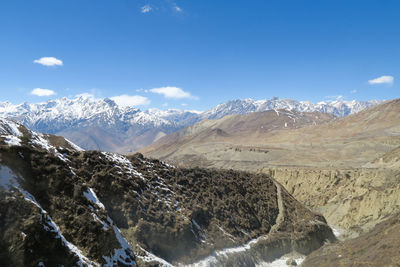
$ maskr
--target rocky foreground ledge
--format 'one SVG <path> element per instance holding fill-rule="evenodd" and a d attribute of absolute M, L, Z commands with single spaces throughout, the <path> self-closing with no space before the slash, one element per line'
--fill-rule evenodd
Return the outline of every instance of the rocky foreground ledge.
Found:
<path fill-rule="evenodd" d="M 53 266 L 61 264 L 65 266 L 169 266 L 173 265 L 232 266 L 251 266 L 273 260 L 293 251 L 306 255 L 319 248 L 327 241 L 334 241 L 335 237 L 323 217 L 310 211 L 297 201 L 278 182 L 263 174 L 251 174 L 247 172 L 176 168 L 160 161 L 147 159 L 138 154 L 127 157 L 116 154 L 96 151 L 83 151 L 70 142 L 60 137 L 35 133 L 12 121 L 0 119 L 0 261 L 6 266 Z"/>

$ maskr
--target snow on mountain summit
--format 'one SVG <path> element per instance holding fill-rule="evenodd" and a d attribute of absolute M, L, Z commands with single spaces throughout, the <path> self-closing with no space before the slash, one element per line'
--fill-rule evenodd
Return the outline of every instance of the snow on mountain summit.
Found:
<path fill-rule="evenodd" d="M 342 117 L 356 113 L 366 108 L 369 108 L 382 102 L 377 100 L 365 101 L 355 101 L 357 100 L 350 101 L 338 100 L 323 102 L 319 102 L 315 104 L 309 101 L 298 101 L 290 99 L 282 99 L 275 97 L 268 100 L 255 100 L 251 99 L 237 100 L 232 100 L 221 104 L 201 114 L 203 118 L 214 119 L 218 119 L 231 114 L 243 115 L 252 112 L 259 112 L 276 109 L 283 109 L 304 112 L 312 112 L 316 111 L 333 114 L 338 117 Z"/>
<path fill-rule="evenodd" d="M 86 149 L 97 149 L 118 152 L 130 152 L 150 144 L 162 136 L 176 131 L 204 119 L 218 119 L 228 115 L 237 114 L 241 115 L 253 112 L 257 112 L 275 109 L 283 109 L 304 112 L 319 111 L 341 117 L 356 113 L 364 109 L 380 103 L 380 101 L 345 101 L 341 100 L 321 102 L 315 104 L 308 101 L 299 101 L 288 99 L 280 99 L 276 97 L 268 100 L 255 100 L 251 99 L 233 100 L 220 104 L 213 108 L 204 112 L 173 109 L 164 110 L 156 109 L 141 110 L 134 107 L 120 106 L 110 98 L 99 99 L 89 95 L 79 95 L 74 98 L 61 98 L 39 103 L 22 103 L 15 106 L 9 102 L 0 102 L 0 116 L 18 121 L 34 131 L 61 135 L 71 140 Z"/>

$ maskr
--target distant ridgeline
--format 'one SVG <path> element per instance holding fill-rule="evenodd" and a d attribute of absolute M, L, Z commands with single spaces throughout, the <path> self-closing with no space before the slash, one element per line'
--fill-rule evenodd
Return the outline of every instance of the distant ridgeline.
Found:
<path fill-rule="evenodd" d="M 0 103 L 0 116 L 17 120 L 32 130 L 45 133 L 61 135 L 69 139 L 85 149 L 94 149 L 115 152 L 132 152 L 150 144 L 167 134 L 172 133 L 204 119 L 217 119 L 234 114 L 241 115 L 249 113 L 277 109 L 283 109 L 304 112 L 318 111 L 340 117 L 355 113 L 379 103 L 379 101 L 345 101 L 339 100 L 335 101 L 321 102 L 314 104 L 310 102 L 273 98 L 269 100 L 253 100 L 249 99 L 228 101 L 204 112 L 177 110 L 165 110 L 151 109 L 144 111 L 131 107 L 120 107 L 112 99 L 98 99 L 86 96 L 81 96 L 73 99 L 63 98 L 36 104 L 25 103 L 17 105 L 6 102 Z"/>

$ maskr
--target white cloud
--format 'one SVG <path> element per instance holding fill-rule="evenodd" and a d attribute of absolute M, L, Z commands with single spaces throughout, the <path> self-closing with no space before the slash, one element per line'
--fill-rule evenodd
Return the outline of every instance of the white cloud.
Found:
<path fill-rule="evenodd" d="M 183 12 L 183 9 L 177 5 L 175 3 L 173 7 L 176 12 Z"/>
<path fill-rule="evenodd" d="M 373 84 L 393 84 L 394 80 L 394 77 L 393 76 L 385 75 L 386 76 L 381 76 L 379 77 L 368 81 L 368 83 L 372 85 Z"/>
<path fill-rule="evenodd" d="M 141 9 L 141 13 L 147 13 L 151 11 L 152 9 L 152 7 L 151 6 L 147 4 L 147 5 L 142 6 Z"/>
<path fill-rule="evenodd" d="M 357 93 L 357 90 L 353 89 L 355 90 L 351 90 L 350 93 L 353 94 Z"/>
<path fill-rule="evenodd" d="M 149 90 L 141 88 L 142 89 L 138 89 L 134 91 L 141 93 L 140 92 L 148 93 L 149 91 Z"/>
<path fill-rule="evenodd" d="M 117 96 L 111 97 L 112 100 L 116 102 L 119 106 L 133 106 L 146 105 L 150 104 L 150 100 L 146 97 L 138 95 L 128 96 L 130 95 L 119 95 L 121 96 Z"/>
<path fill-rule="evenodd" d="M 36 88 L 31 91 L 32 96 L 33 95 L 40 96 L 49 96 L 57 94 L 52 90 L 39 88 Z"/>
<path fill-rule="evenodd" d="M 180 105 L 185 107 L 189 105 L 185 103 L 184 103 L 183 103 Z"/>
<path fill-rule="evenodd" d="M 181 89 L 182 88 L 168 86 L 167 87 L 155 88 L 149 90 L 150 92 L 164 95 L 165 98 L 184 99 L 182 98 L 197 99 L 197 97 L 191 95 L 190 92 L 187 92 Z"/>
<path fill-rule="evenodd" d="M 168 103 L 163 103 L 162 106 L 164 107 L 168 107 Z"/>
<path fill-rule="evenodd" d="M 62 66 L 63 64 L 62 60 L 58 59 L 54 57 L 42 57 L 42 58 L 35 60 L 32 62 L 37 63 L 46 66 Z"/>

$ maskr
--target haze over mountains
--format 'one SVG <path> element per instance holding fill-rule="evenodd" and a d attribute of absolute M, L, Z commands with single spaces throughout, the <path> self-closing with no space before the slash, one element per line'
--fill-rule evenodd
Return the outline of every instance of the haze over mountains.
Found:
<path fill-rule="evenodd" d="M 229 101 L 204 112 L 185 110 L 167 110 L 151 109 L 143 111 L 133 107 L 125 107 L 119 106 L 111 99 L 99 99 L 89 96 L 82 95 L 72 99 L 63 98 L 35 104 L 25 103 L 14 105 L 8 102 L 0 102 L 0 116 L 14 119 L 21 122 L 29 128 L 36 131 L 64 136 L 84 148 L 118 152 L 132 152 L 149 145 L 163 136 L 174 132 L 204 119 L 216 119 L 235 114 L 239 115 L 275 109 L 283 109 L 304 112 L 311 112 L 318 111 L 331 114 L 340 117 L 356 113 L 364 109 L 380 103 L 380 101 L 344 101 L 340 100 L 321 102 L 315 104 L 310 102 L 275 98 L 268 100 L 254 100 L 250 99 Z"/>

